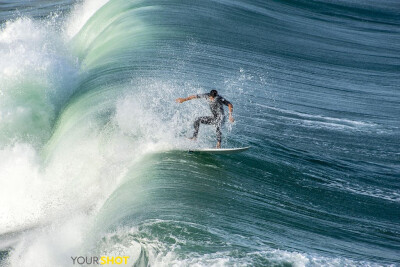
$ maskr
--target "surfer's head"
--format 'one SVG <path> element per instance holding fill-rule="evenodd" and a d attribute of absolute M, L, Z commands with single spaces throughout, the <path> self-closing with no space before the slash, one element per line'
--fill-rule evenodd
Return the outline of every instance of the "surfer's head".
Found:
<path fill-rule="evenodd" d="M 218 94 L 217 90 L 211 90 L 210 93 L 211 98 L 212 97 L 216 97 Z"/>

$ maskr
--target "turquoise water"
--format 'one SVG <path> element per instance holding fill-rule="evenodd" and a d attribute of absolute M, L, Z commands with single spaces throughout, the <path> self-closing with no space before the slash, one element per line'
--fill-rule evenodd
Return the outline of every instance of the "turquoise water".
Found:
<path fill-rule="evenodd" d="M 400 91 L 400 7 L 396 1 L 322 1 L 164 1 L 88 0 L 83 2 L 63 1 L 8 1 L 0 3 L 0 215 L 0 266 L 74 266 L 71 257 L 82 256 L 129 256 L 129 266 L 394 266 L 400 265 Z M 221 156 L 178 152 L 193 147 L 211 147 L 215 145 L 215 129 L 202 125 L 196 144 L 185 139 L 192 134 L 194 118 L 210 113 L 206 104 L 198 99 L 178 105 L 174 99 L 215 89 L 234 105 L 235 124 L 225 124 L 222 147 L 252 146 L 250 150 L 239 154 Z"/>

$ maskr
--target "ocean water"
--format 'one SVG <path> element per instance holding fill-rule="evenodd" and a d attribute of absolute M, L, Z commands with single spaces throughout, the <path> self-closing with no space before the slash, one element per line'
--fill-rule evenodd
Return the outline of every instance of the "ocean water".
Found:
<path fill-rule="evenodd" d="M 0 1 L 0 266 L 75 266 L 71 257 L 86 256 L 129 256 L 129 266 L 400 266 L 400 3 L 396 0 L 323 0 L 273 1 L 243 0 L 163 1 L 159 0 L 13 1 Z M 215 89 L 234 105 L 235 124 L 225 123 L 222 147 L 252 146 L 247 152 L 230 155 L 191 154 L 184 151 L 190 147 L 215 147 L 214 128 L 202 125 L 197 143 L 186 140 L 192 134 L 195 117 L 210 114 L 206 103 L 198 99 L 178 105 L 174 99 Z"/>

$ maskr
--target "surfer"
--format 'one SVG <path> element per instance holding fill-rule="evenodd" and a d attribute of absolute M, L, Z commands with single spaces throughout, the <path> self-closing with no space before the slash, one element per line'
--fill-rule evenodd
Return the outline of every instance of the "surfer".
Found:
<path fill-rule="evenodd" d="M 199 117 L 195 120 L 194 125 L 194 133 L 192 138 L 189 139 L 195 140 L 197 139 L 200 123 L 211 125 L 213 125 L 216 127 L 217 143 L 216 147 L 219 148 L 221 147 L 222 132 L 221 131 L 222 124 L 225 122 L 224 105 L 228 106 L 229 110 L 229 118 L 230 122 L 234 122 L 234 119 L 232 115 L 233 109 L 233 105 L 228 101 L 218 94 L 217 90 L 211 90 L 209 93 L 193 95 L 185 98 L 177 98 L 176 101 L 178 103 L 182 103 L 186 101 L 199 98 L 203 98 L 208 100 L 210 109 L 213 116 L 205 116 Z"/>

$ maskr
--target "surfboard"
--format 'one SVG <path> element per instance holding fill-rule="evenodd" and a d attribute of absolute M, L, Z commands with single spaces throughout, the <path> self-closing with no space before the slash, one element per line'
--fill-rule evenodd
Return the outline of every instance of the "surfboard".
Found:
<path fill-rule="evenodd" d="M 230 154 L 242 152 L 247 150 L 251 147 L 242 147 L 240 148 L 211 148 L 193 149 L 189 149 L 189 152 L 203 153 L 218 154 Z"/>

